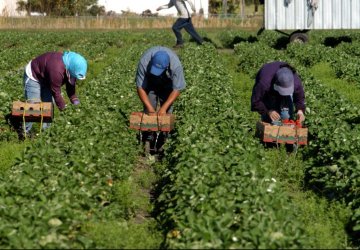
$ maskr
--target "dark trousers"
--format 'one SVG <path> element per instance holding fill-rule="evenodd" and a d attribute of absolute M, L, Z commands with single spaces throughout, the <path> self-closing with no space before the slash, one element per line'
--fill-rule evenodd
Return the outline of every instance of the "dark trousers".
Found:
<path fill-rule="evenodd" d="M 177 40 L 177 44 L 182 45 L 184 42 L 182 38 L 181 29 L 183 29 L 184 28 L 189 34 L 198 44 L 202 44 L 203 43 L 203 39 L 200 36 L 196 31 L 192 23 L 191 18 L 178 18 L 174 24 L 173 23 L 172 29 L 175 34 Z"/>
<path fill-rule="evenodd" d="M 154 109 L 157 110 L 158 105 L 162 106 L 165 101 L 166 101 L 173 90 L 172 87 L 171 83 L 163 84 L 158 83 L 158 85 L 156 84 L 152 85 L 149 89 L 145 89 L 146 92 L 148 96 L 150 102 Z M 162 132 L 158 135 L 154 132 L 142 132 L 142 140 L 144 141 L 149 140 L 147 141 L 152 141 L 158 136 L 160 136 L 160 138 L 165 140 L 165 139 L 168 135 L 168 133 Z M 167 111 L 167 113 L 172 113 L 173 109 L 173 105 L 171 105 Z M 148 111 L 144 105 L 144 112 L 147 113 Z"/>
<path fill-rule="evenodd" d="M 285 117 L 289 117 L 290 119 L 294 119 L 294 107 L 293 100 L 291 96 L 289 96 L 281 98 L 281 102 L 277 103 L 279 105 L 273 104 L 269 105 L 268 107 L 269 111 L 271 109 L 276 111 L 280 114 L 281 118 L 279 119 L 283 120 Z M 261 120 L 265 122 L 271 123 L 272 121 L 268 114 L 266 114 L 261 116 Z"/>

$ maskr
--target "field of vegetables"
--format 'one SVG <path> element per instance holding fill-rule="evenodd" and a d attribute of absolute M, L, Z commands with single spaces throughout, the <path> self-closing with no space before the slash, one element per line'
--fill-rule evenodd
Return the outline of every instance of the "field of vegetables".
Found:
<path fill-rule="evenodd" d="M 199 30 L 208 40 L 202 47 L 188 40 L 184 48 L 176 51 L 183 63 L 187 87 L 175 104 L 176 126 L 165 146 L 164 158 L 159 162 L 143 154 L 137 139 L 137 132 L 129 129 L 128 119 L 131 112 L 141 110 L 141 104 L 137 96 L 134 81 L 136 67 L 141 54 L 148 48 L 156 45 L 173 46 L 174 38 L 170 30 L 138 31 L 7 31 L 3 30 L 0 40 L 0 248 L 267 248 L 358 249 L 360 245 L 360 31 L 331 31 L 310 33 L 311 41 L 307 44 L 289 44 L 282 34 L 266 31 L 257 37 L 256 31 L 230 30 Z M 83 54 L 89 61 L 89 72 L 86 80 L 78 83 L 77 89 L 81 104 L 79 108 L 69 105 L 64 112 L 55 111 L 54 122 L 48 130 L 41 132 L 37 126 L 33 129 L 39 134 L 20 143 L 7 118 L 13 100 L 23 99 L 22 77 L 25 64 L 34 57 L 44 52 L 70 50 Z M 309 145 L 289 154 L 284 147 L 264 148 L 254 136 L 258 115 L 250 111 L 250 98 L 256 72 L 262 64 L 275 60 L 284 60 L 295 66 L 304 84 L 307 106 L 305 123 L 309 130 Z"/>

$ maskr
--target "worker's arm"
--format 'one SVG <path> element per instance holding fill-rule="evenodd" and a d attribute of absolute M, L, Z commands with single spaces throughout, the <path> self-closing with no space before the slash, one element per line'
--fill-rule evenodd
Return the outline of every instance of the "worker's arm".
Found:
<path fill-rule="evenodd" d="M 146 108 L 149 113 L 154 113 L 156 112 L 154 108 L 151 104 L 147 94 L 145 90 L 143 88 L 139 87 L 138 86 L 137 91 L 138 95 L 140 99 Z"/>
<path fill-rule="evenodd" d="M 196 13 L 195 5 L 194 4 L 191 0 L 187 0 L 187 1 L 189 4 L 193 12 Z"/>
<path fill-rule="evenodd" d="M 170 94 L 168 98 L 165 102 L 160 108 L 158 112 L 159 115 L 166 114 L 168 109 L 169 109 L 169 108 L 174 102 L 178 97 L 180 95 L 180 91 L 178 90 L 173 90 Z"/>
<path fill-rule="evenodd" d="M 168 9 L 172 7 L 173 6 L 175 5 L 171 2 L 173 1 L 171 1 L 167 4 L 159 6 L 156 10 L 157 11 L 164 9 Z"/>

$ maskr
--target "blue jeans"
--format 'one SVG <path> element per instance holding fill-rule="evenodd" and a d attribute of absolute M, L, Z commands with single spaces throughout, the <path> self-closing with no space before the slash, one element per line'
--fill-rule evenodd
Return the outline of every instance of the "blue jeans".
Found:
<path fill-rule="evenodd" d="M 24 83 L 24 91 L 25 99 L 30 103 L 41 102 L 52 102 L 52 96 L 51 89 L 48 87 L 42 85 L 38 82 L 34 81 L 31 79 L 25 74 L 24 75 L 23 81 Z M 29 133 L 32 127 L 33 123 L 34 122 L 26 122 L 25 125 L 25 129 L 26 133 Z M 43 123 L 42 128 L 43 129 L 50 127 L 51 123 Z"/>
<path fill-rule="evenodd" d="M 198 44 L 202 44 L 203 42 L 203 40 L 195 30 L 195 29 L 192 23 L 191 18 L 178 18 L 174 24 L 173 23 L 172 29 L 175 34 L 177 41 L 176 43 L 180 45 L 184 43 L 183 39 L 182 38 L 181 30 L 183 27 Z"/>
<path fill-rule="evenodd" d="M 148 97 L 151 104 L 155 110 L 158 104 L 159 101 L 160 103 L 160 108 L 163 104 L 168 98 L 170 94 L 170 92 L 166 93 L 167 92 L 157 93 L 156 91 L 152 90 L 148 92 Z M 173 109 L 173 105 L 171 105 L 167 111 L 167 113 L 172 113 Z M 144 111 L 147 112 L 147 110 L 144 106 Z"/>

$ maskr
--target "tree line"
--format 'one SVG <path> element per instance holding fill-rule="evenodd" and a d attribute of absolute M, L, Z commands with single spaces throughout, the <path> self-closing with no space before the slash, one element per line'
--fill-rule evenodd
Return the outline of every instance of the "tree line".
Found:
<path fill-rule="evenodd" d="M 69 16 L 92 15 L 94 16 L 99 15 L 105 15 L 105 6 L 98 6 L 98 0 L 22 0 L 17 2 L 17 11 L 26 11 L 28 15 L 34 12 L 40 13 L 40 14 L 48 16 Z"/>
<path fill-rule="evenodd" d="M 244 15 L 245 9 L 248 6 L 253 6 L 254 8 L 254 12 L 257 13 L 260 5 L 264 4 L 264 0 L 210 0 L 209 3 L 209 13 L 214 14 L 239 14 Z"/>

